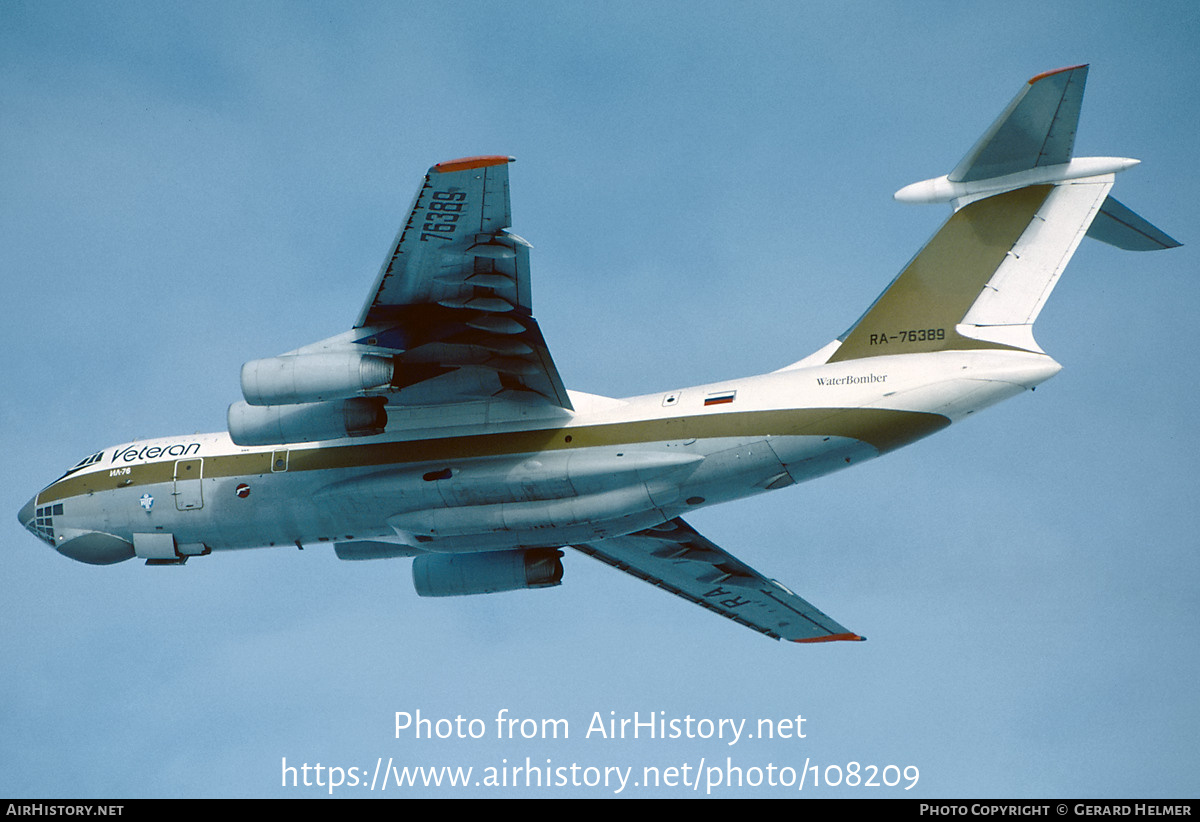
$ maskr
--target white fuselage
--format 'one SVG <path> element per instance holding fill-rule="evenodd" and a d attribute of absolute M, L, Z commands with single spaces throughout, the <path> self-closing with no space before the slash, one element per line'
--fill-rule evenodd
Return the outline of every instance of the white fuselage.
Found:
<path fill-rule="evenodd" d="M 137 556 L 163 561 L 227 549 L 318 543 L 355 544 L 380 556 L 577 544 L 645 529 L 696 508 L 790 485 L 852 465 L 918 439 L 987 406 L 1032 387 L 1058 372 L 1060 366 L 1046 355 L 1015 351 L 981 350 L 883 356 L 831 364 L 800 363 L 770 374 L 619 400 L 572 393 L 576 411 L 483 403 L 404 411 L 382 435 L 271 447 L 239 447 L 224 433 L 134 442 L 104 451 L 98 459 L 51 484 L 23 509 L 22 522 L 32 521 L 36 509 L 40 535 L 68 556 L 87 562 L 110 562 Z"/>

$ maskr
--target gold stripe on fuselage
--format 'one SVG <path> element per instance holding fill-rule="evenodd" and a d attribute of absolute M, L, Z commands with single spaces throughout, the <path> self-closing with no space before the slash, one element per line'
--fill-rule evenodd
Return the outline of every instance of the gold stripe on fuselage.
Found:
<path fill-rule="evenodd" d="M 949 426 L 949 418 L 935 413 L 871 408 L 812 408 L 728 413 L 434 438 L 288 449 L 288 472 L 447 461 L 583 448 L 682 440 L 756 436 L 834 436 L 860 440 L 883 454 Z M 42 491 L 37 498 L 38 505 L 84 494 L 174 481 L 175 459 L 129 466 L 129 473 L 113 476 L 110 468 L 65 477 Z M 273 454 L 285 447 L 244 454 L 196 454 L 204 459 L 204 479 L 271 474 Z"/>

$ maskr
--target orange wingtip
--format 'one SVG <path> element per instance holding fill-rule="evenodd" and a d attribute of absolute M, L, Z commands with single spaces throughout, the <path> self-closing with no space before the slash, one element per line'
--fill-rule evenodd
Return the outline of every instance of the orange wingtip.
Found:
<path fill-rule="evenodd" d="M 1071 66 L 1044 72 L 1035 76 L 1028 81 L 1028 84 L 1032 85 L 1045 78 L 1056 74 L 1087 67 L 1089 64 L 1078 64 L 1080 65 Z"/>
<path fill-rule="evenodd" d="M 841 641 L 865 641 L 866 638 L 852 633 L 842 633 L 840 634 L 834 634 L 826 636 L 803 639 L 791 640 L 798 643 L 811 643 Z"/>
<path fill-rule="evenodd" d="M 436 164 L 430 171 L 441 173 L 460 171 L 503 164 L 515 161 L 514 157 L 494 155 L 495 156 L 477 156 L 458 159 Z"/>

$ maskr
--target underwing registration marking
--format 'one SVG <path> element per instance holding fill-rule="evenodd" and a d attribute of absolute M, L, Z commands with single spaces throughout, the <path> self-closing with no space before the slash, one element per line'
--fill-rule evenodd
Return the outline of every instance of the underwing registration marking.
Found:
<path fill-rule="evenodd" d="M 466 193 L 459 191 L 434 191 L 427 207 L 426 221 L 422 226 L 420 240 L 424 242 L 432 239 L 452 241 L 459 220 L 466 205 Z"/>
<path fill-rule="evenodd" d="M 744 605 L 752 604 L 753 600 L 741 598 L 736 592 L 718 586 L 702 595 L 706 598 L 720 597 L 727 595 L 731 595 L 728 599 L 718 600 L 719 604 L 730 609 L 735 609 Z"/>

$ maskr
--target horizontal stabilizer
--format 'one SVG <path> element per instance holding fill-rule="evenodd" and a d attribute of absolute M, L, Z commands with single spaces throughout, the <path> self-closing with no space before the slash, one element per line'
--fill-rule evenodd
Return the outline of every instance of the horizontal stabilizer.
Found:
<path fill-rule="evenodd" d="M 1164 249 L 1178 247 L 1183 245 L 1172 238 L 1129 209 L 1110 195 L 1104 202 L 1098 214 L 1087 231 L 1086 236 L 1125 250 L 1143 251 Z"/>
<path fill-rule="evenodd" d="M 1088 65 L 1080 65 L 1041 74 L 1031 79 L 971 150 L 947 177 L 952 182 L 966 182 L 997 177 L 1043 166 L 1067 163 L 1071 158 L 1088 69 Z"/>

